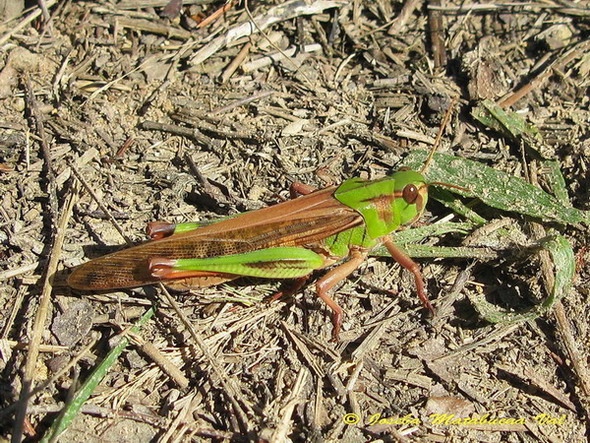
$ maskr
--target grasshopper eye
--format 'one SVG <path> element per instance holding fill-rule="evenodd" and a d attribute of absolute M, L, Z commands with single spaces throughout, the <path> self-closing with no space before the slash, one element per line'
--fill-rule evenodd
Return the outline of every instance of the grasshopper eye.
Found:
<path fill-rule="evenodd" d="M 407 204 L 414 204 L 419 194 L 417 187 L 413 184 L 409 184 L 404 187 L 402 192 L 402 196 L 404 200 Z"/>

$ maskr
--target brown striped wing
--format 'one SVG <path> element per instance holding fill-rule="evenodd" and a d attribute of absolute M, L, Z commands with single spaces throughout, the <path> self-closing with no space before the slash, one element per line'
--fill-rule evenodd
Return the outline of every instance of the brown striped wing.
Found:
<path fill-rule="evenodd" d="M 133 287 L 156 283 L 160 280 L 151 276 L 148 269 L 148 259 L 155 257 L 178 259 L 201 258 L 235 254 L 279 246 L 297 246 L 312 245 L 332 235 L 360 224 L 363 220 L 357 212 L 342 204 L 332 197 L 334 188 L 332 187 L 270 207 L 247 213 L 184 233 L 132 247 L 90 261 L 75 268 L 68 280 L 68 284 L 75 289 L 90 290 L 102 290 Z M 234 276 L 208 275 L 197 277 L 192 286 L 201 279 L 205 286 L 233 279 Z"/>

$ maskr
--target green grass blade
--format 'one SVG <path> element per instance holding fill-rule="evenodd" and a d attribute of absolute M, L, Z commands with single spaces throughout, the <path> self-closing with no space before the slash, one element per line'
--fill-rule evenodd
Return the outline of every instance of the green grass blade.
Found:
<path fill-rule="evenodd" d="M 412 228 L 394 232 L 390 236 L 397 246 L 412 258 L 436 258 L 440 257 L 449 258 L 475 258 L 483 260 L 490 260 L 498 257 L 498 253 L 488 248 L 476 247 L 447 247 L 415 244 L 418 242 L 427 238 L 435 236 L 440 236 L 449 233 L 458 233 L 464 235 L 472 231 L 476 224 L 467 222 L 444 222 Z M 370 252 L 370 255 L 375 256 L 390 257 L 390 254 L 383 245 Z"/>
<path fill-rule="evenodd" d="M 565 224 L 572 224 L 579 223 L 590 224 L 590 212 L 565 206 L 553 196 L 519 178 L 467 159 L 445 154 L 435 154 L 429 169 L 426 173 L 428 180 L 443 182 L 467 188 L 469 192 L 456 189 L 449 189 L 451 192 L 466 196 L 475 196 L 488 206 L 506 211 L 519 213 L 543 220 Z M 412 151 L 404 160 L 402 166 L 417 170 L 423 165 L 427 155 L 425 151 Z"/>
<path fill-rule="evenodd" d="M 467 234 L 473 230 L 474 226 L 473 224 L 464 222 L 446 222 L 442 223 L 437 223 L 393 232 L 390 236 L 396 244 L 401 244 L 418 242 L 429 237 L 443 235 L 449 233 L 454 233 Z"/>
<path fill-rule="evenodd" d="M 498 258 L 498 253 L 490 248 L 482 247 L 453 247 L 435 246 L 415 244 L 396 244 L 396 245 L 412 258 L 473 258 L 483 260 L 490 260 Z M 382 246 L 372 251 L 370 255 L 375 256 L 390 257 L 390 255 L 385 247 Z"/>
<path fill-rule="evenodd" d="M 69 426 L 78 413 L 80 409 L 94 391 L 111 367 L 129 343 L 129 339 L 125 336 L 122 336 L 119 344 L 114 347 L 105 358 L 94 370 L 90 376 L 76 393 L 71 401 L 63 410 L 43 437 L 42 442 L 46 442 L 55 441 Z M 155 314 L 155 309 L 153 306 L 141 317 L 131 329 L 131 333 L 137 333 L 142 325 L 143 325 Z"/>
<path fill-rule="evenodd" d="M 473 117 L 481 123 L 490 128 L 494 129 L 504 135 L 515 140 L 528 137 L 532 140 L 540 141 L 541 139 L 538 129 L 529 123 L 521 116 L 514 112 L 508 112 L 490 100 L 484 100 L 481 104 L 472 111 Z"/>

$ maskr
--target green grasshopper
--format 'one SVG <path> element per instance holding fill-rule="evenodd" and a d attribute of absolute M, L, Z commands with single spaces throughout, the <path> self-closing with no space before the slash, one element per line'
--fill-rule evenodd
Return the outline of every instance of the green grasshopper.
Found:
<path fill-rule="evenodd" d="M 244 276 L 274 279 L 296 279 L 295 286 L 299 288 L 313 271 L 336 265 L 316 282 L 317 293 L 333 312 L 333 338 L 337 341 L 342 323 L 343 310 L 328 294 L 331 289 L 358 268 L 374 248 L 384 245 L 394 259 L 414 275 L 418 296 L 427 310 L 434 312 L 427 296 L 419 266 L 392 242 L 389 234 L 418 220 L 424 211 L 428 198 L 428 187 L 432 185 L 456 186 L 442 183 L 428 183 L 421 172 L 403 170 L 378 180 L 349 179 L 340 185 L 317 190 L 299 183 L 292 184 L 292 192 L 302 196 L 266 208 L 242 214 L 203 226 L 191 223 L 178 225 L 159 222 L 148 224 L 148 232 L 152 241 L 92 260 L 75 268 L 67 281 L 72 288 L 84 290 L 104 290 L 134 287 L 161 282 L 175 289 L 189 289 L 214 285 Z"/>

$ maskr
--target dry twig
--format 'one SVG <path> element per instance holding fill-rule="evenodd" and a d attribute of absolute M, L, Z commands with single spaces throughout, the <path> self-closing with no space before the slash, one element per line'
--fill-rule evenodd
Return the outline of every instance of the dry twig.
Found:
<path fill-rule="evenodd" d="M 220 50 L 240 38 L 251 35 L 257 32 L 261 32 L 274 24 L 282 21 L 289 20 L 302 15 L 312 15 L 320 13 L 327 9 L 340 7 L 348 2 L 338 0 L 332 1 L 318 0 L 309 5 L 304 0 L 294 0 L 274 7 L 267 11 L 265 15 L 255 17 L 253 21 L 249 21 L 231 28 L 225 35 L 216 38 L 192 56 L 189 62 L 193 65 L 197 65 L 203 62 Z"/>
<path fill-rule="evenodd" d="M 42 293 L 41 294 L 29 345 L 23 377 L 22 386 L 19 398 L 19 405 L 15 420 L 13 432 L 13 441 L 21 441 L 23 432 L 29 398 L 30 394 L 34 387 L 34 374 L 37 363 L 42 336 L 45 329 L 51 299 L 52 285 L 52 278 L 57 268 L 61 255 L 62 246 L 67 232 L 66 228 L 71 216 L 74 205 L 78 195 L 74 192 L 70 192 L 63 207 L 61 217 L 56 228 L 56 234 L 46 271 L 45 276 Z"/>

